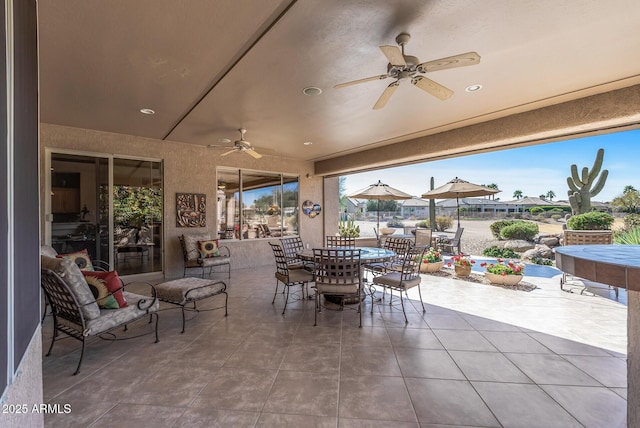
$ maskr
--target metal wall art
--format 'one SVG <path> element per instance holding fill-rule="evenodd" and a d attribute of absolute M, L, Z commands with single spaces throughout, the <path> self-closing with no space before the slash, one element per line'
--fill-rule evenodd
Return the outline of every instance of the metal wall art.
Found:
<path fill-rule="evenodd" d="M 302 207 L 303 213 L 311 218 L 313 218 L 320 214 L 321 210 L 321 205 L 317 203 L 315 203 L 309 200 L 305 200 L 302 205 Z"/>
<path fill-rule="evenodd" d="M 206 227 L 206 194 L 176 193 L 176 210 L 177 214 L 176 223 L 176 227 Z"/>

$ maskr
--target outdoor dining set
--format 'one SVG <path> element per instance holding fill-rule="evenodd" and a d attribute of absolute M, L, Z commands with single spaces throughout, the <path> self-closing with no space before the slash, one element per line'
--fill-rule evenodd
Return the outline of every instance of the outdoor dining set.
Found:
<path fill-rule="evenodd" d="M 276 288 L 272 304 L 276 299 L 282 283 L 285 302 L 282 314 L 285 315 L 290 296 L 290 289 L 300 287 L 297 291 L 302 299 L 315 299 L 315 308 L 314 325 L 317 325 L 318 315 L 329 302 L 341 310 L 352 305 L 356 305 L 362 327 L 362 305 L 368 296 L 371 300 L 371 313 L 375 302 L 383 301 L 387 290 L 390 292 L 389 305 L 395 304 L 393 291 L 399 291 L 399 302 L 407 323 L 403 291 L 407 296 L 407 290 L 420 285 L 421 280 L 419 268 L 426 246 L 416 246 L 410 239 L 399 237 L 387 237 L 381 247 L 356 247 L 354 238 L 347 238 L 336 236 L 327 236 L 325 246 L 320 248 L 306 248 L 299 236 L 281 238 L 278 242 L 269 242 L 276 260 Z M 424 312 L 421 293 L 418 287 L 422 307 Z M 313 296 L 309 294 L 309 287 L 314 291 Z M 378 289 L 384 293 L 379 297 Z"/>

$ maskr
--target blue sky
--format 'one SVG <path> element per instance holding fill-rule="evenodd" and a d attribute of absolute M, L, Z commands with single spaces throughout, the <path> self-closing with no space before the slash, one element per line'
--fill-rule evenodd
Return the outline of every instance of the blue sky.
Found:
<path fill-rule="evenodd" d="M 512 200 L 514 191 L 521 190 L 525 196 L 538 196 L 552 190 L 556 195 L 555 199 L 567 199 L 568 188 L 566 180 L 570 175 L 571 164 L 577 164 L 579 172 L 585 166 L 591 169 L 598 149 L 605 148 L 604 160 L 602 169 L 608 169 L 609 173 L 604 189 L 593 199 L 597 201 L 609 201 L 620 194 L 626 185 L 631 185 L 640 190 L 640 130 L 629 131 L 500 151 L 380 170 L 346 176 L 346 194 L 354 193 L 380 180 L 384 183 L 410 194 L 418 196 L 428 191 L 431 176 L 435 177 L 435 186 L 437 187 L 456 177 L 478 184 L 496 183 L 501 192 L 495 195 L 503 201 Z"/>

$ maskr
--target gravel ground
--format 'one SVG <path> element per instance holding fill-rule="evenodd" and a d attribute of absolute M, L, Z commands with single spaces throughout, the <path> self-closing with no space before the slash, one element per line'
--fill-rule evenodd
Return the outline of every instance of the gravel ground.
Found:
<path fill-rule="evenodd" d="M 462 249 L 464 253 L 476 256 L 481 256 L 484 249 L 491 246 L 492 241 L 494 240 L 489 227 L 495 220 L 461 220 L 461 225 L 464 229 L 462 236 Z M 361 237 L 375 237 L 374 230 L 376 226 L 376 222 L 364 221 L 355 223 L 360 226 Z M 540 231 L 546 233 L 562 233 L 562 223 L 555 224 L 539 223 Z M 415 221 L 404 221 L 405 226 L 411 226 L 415 224 Z M 404 230 L 398 228 L 395 234 L 403 234 Z M 381 227 L 386 227 L 386 222 L 381 222 Z M 455 229 L 450 232 L 451 237 Z"/>

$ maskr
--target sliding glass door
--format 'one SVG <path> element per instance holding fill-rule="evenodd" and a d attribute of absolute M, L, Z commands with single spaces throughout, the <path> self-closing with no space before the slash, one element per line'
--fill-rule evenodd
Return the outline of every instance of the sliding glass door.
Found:
<path fill-rule="evenodd" d="M 49 243 L 60 253 L 65 254 L 86 251 L 92 259 L 103 261 L 122 275 L 137 274 L 162 271 L 162 212 L 163 202 L 161 161 L 119 158 L 106 156 L 62 153 L 50 153 L 50 208 L 46 217 Z"/>

